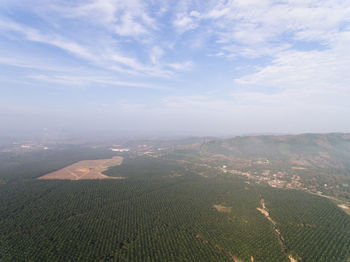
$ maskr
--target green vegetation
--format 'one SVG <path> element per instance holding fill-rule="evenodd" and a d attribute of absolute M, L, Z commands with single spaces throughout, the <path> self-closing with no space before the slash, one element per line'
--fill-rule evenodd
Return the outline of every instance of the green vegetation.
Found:
<path fill-rule="evenodd" d="M 86 261 L 106 260 L 127 261 L 208 261 L 232 261 L 232 255 L 247 261 L 252 256 L 259 260 L 274 261 L 287 261 L 269 223 L 256 210 L 259 200 L 256 190 L 246 191 L 244 181 L 217 177 L 209 180 L 191 173 L 177 177 L 164 177 L 162 173 L 152 173 L 152 169 L 145 170 L 145 165 L 156 167 L 160 160 L 144 159 L 128 160 L 144 171 L 138 177 L 133 171 L 129 179 L 118 181 L 32 181 L 24 183 L 15 183 L 1 189 L 1 253 L 2 259 L 20 261 L 31 260 Z M 212 205 L 223 203 L 232 207 L 232 213 L 220 213 Z M 120 167 L 115 167 L 108 172 L 115 172 Z M 175 168 L 170 163 L 167 169 Z M 119 169 L 124 170 L 123 164 Z"/>
<path fill-rule="evenodd" d="M 242 171 L 260 174 L 265 170 L 270 170 L 272 174 L 280 171 L 286 173 L 284 180 L 291 181 L 291 178 L 294 174 L 301 177 L 301 183 L 300 188 L 306 188 L 310 191 L 315 193 L 320 191 L 324 194 L 348 201 L 350 201 L 350 134 L 342 134 L 335 133 L 331 134 L 305 134 L 293 136 L 274 136 L 236 137 L 231 139 L 219 140 L 214 140 L 202 144 L 201 151 L 202 156 L 225 160 L 225 165 L 233 169 L 238 169 Z"/>
<path fill-rule="evenodd" d="M 230 158 L 210 158 L 209 147 L 223 142 L 208 142 L 199 147 L 176 148 L 153 156 L 139 156 L 129 153 L 120 166 L 112 167 L 104 173 L 110 176 L 126 176 L 125 180 L 58 181 L 48 181 L 31 179 L 79 160 L 110 157 L 112 153 L 102 150 L 75 147 L 47 153 L 28 153 L 7 158 L 2 156 L 0 172 L 0 246 L 0 261 L 235 261 L 251 261 L 251 256 L 256 261 L 289 261 L 288 255 L 306 261 L 347 261 L 350 257 L 350 216 L 336 206 L 331 200 L 297 190 L 272 188 L 263 184 L 258 184 L 244 176 L 239 176 L 223 171 L 222 164 L 232 165 Z M 257 208 L 263 207 L 260 199 L 264 200 L 271 219 L 276 222 L 275 226 Z M 244 167 L 251 172 L 259 172 L 265 169 L 253 165 Z M 286 153 L 295 150 L 290 146 L 277 146 Z M 280 231 L 284 240 L 285 248 L 275 231 L 275 227 Z M 233 143 L 242 143 L 243 137 Z M 237 156 L 231 150 L 229 156 Z M 29 169 L 22 170 L 27 164 Z"/>
<path fill-rule="evenodd" d="M 109 158 L 113 156 L 112 152 L 107 151 L 103 148 L 97 149 L 85 146 L 77 146 L 72 145 L 68 146 L 63 146 L 55 150 L 51 150 L 28 152 L 23 153 L 13 152 L 0 153 L 0 180 L 7 182 L 12 182 L 20 180 L 36 178 L 45 174 L 56 170 L 81 160 L 94 159 L 100 159 Z"/>
<path fill-rule="evenodd" d="M 278 227 L 285 238 L 287 247 L 294 254 L 303 258 L 303 261 L 345 261 L 349 258 L 350 248 L 350 220 L 348 216 L 334 204 L 327 199 L 315 196 L 302 192 L 286 190 L 273 190 L 267 188 L 261 191 L 271 215 L 277 223 Z"/>

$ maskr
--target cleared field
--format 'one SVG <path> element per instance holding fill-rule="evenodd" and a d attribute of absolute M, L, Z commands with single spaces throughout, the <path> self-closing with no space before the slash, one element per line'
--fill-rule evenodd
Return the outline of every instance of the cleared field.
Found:
<path fill-rule="evenodd" d="M 122 164 L 123 158 L 118 156 L 116 156 L 110 159 L 88 160 L 83 160 L 53 172 L 47 174 L 38 178 L 39 179 L 50 180 L 48 179 L 69 180 L 84 180 L 105 179 L 124 179 L 124 177 L 110 177 L 101 173 L 106 170 L 110 167 Z"/>
<path fill-rule="evenodd" d="M 342 209 L 348 214 L 350 215 L 350 209 L 347 205 L 343 204 L 338 204 L 338 206 Z"/>
<path fill-rule="evenodd" d="M 231 211 L 231 207 L 229 207 L 221 205 L 214 205 L 213 207 L 219 212 L 226 213 L 230 213 Z"/>

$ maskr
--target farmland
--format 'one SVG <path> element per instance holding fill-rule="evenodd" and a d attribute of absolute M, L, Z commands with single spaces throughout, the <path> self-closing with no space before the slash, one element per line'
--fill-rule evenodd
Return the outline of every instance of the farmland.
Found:
<path fill-rule="evenodd" d="M 120 165 L 124 158 L 116 156 L 110 159 L 86 160 L 80 161 L 71 165 L 45 175 L 38 178 L 39 179 L 45 179 L 43 180 L 52 179 L 74 180 L 99 179 L 123 179 L 123 177 L 109 177 L 101 173 L 107 170 L 110 166 Z"/>
<path fill-rule="evenodd" d="M 282 188 L 274 187 L 254 177 L 254 171 L 235 166 L 236 173 L 230 172 L 233 158 L 215 157 L 205 149 L 209 145 L 196 143 L 177 146 L 180 142 L 169 142 L 143 146 L 127 144 L 132 151 L 117 155 L 107 148 L 77 147 L 41 154 L 12 155 L 3 166 L 0 173 L 4 182 L 0 184 L 0 261 L 231 261 L 347 261 L 350 257 L 350 217 L 332 199 L 295 188 Z M 79 180 L 53 179 L 36 179 L 46 174 L 51 174 L 57 171 L 81 169 L 81 165 L 91 168 L 105 176 L 126 179 L 83 179 Z M 23 173 L 19 163 L 39 163 Z M 158 150 L 160 144 L 171 149 Z M 261 160 L 265 167 L 271 163 Z"/>

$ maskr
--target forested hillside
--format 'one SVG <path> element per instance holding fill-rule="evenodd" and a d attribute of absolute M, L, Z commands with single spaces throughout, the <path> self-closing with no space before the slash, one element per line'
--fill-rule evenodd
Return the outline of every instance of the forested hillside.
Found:
<path fill-rule="evenodd" d="M 327 195 L 337 197 L 346 200 L 350 200 L 350 134 L 342 134 L 334 133 L 332 134 L 308 134 L 284 136 L 257 136 L 237 137 L 230 139 L 214 140 L 202 144 L 200 151 L 202 156 L 211 159 L 221 160 L 229 169 L 247 173 L 251 176 L 261 180 L 261 176 L 270 181 L 278 179 L 282 183 L 274 185 L 278 187 L 284 187 L 284 182 L 291 188 L 306 189 L 315 193 L 320 192 Z"/>
<path fill-rule="evenodd" d="M 329 167 L 333 168 L 346 169 L 350 170 L 350 134 L 301 134 L 303 135 L 277 136 L 258 136 L 236 137 L 231 139 L 219 140 L 215 140 L 203 144 L 202 150 L 214 154 L 233 155 L 237 157 L 248 158 L 267 158 L 278 161 L 279 160 L 288 161 L 287 163 L 291 165 L 298 165 L 306 167 Z"/>

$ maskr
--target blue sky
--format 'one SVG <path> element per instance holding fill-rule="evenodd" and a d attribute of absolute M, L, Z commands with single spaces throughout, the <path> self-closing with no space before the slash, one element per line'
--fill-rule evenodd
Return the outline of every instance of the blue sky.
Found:
<path fill-rule="evenodd" d="M 83 1 L 35 0 L 0 0 L 0 117 L 5 129 L 57 129 L 135 131 L 146 134 L 225 135 L 266 132 L 284 133 L 350 131 L 350 2 L 342 0 L 299 0 L 271 1 L 267 0 L 191 1 L 87 0 Z"/>

